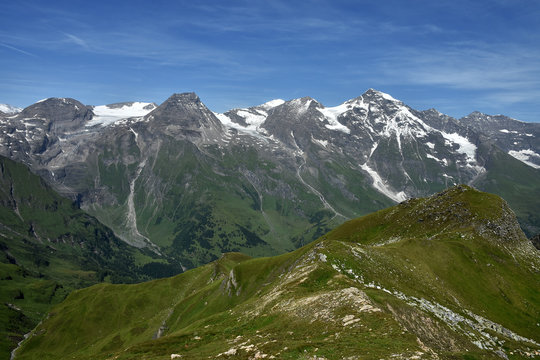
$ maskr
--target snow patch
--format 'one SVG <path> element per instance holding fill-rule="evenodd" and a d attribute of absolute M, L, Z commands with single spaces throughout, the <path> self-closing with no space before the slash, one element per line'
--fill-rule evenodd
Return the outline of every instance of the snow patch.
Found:
<path fill-rule="evenodd" d="M 137 143 L 138 139 L 138 134 L 139 133 L 135 132 L 131 127 L 129 128 L 132 133 L 133 133 L 135 137 L 135 140 Z"/>
<path fill-rule="evenodd" d="M 248 126 L 248 128 L 253 127 L 253 129 L 255 129 L 262 124 L 266 120 L 267 116 L 266 112 L 261 112 L 255 113 L 243 110 L 239 110 L 235 113 L 244 119 L 247 124 L 252 126 Z"/>
<path fill-rule="evenodd" d="M 312 137 L 312 141 L 317 144 L 321 145 L 322 147 L 326 148 L 328 144 L 328 141 L 326 140 L 320 140 Z"/>
<path fill-rule="evenodd" d="M 228 116 L 222 113 L 214 113 L 214 114 L 223 125 L 231 127 L 235 127 L 232 125 L 239 125 L 232 122 L 232 121 Z"/>
<path fill-rule="evenodd" d="M 261 108 L 265 110 L 269 110 L 282 104 L 285 103 L 285 100 L 279 99 L 274 99 L 263 104 L 256 106 L 259 108 Z"/>
<path fill-rule="evenodd" d="M 380 117 L 380 119 L 387 119 L 379 121 L 384 123 L 383 135 L 388 138 L 395 134 L 398 147 L 403 158 L 401 143 L 401 138 L 410 138 L 414 139 L 426 137 L 428 132 L 434 131 L 434 129 L 432 128 L 410 112 L 408 108 L 399 104 L 397 110 L 392 118 L 388 119 L 385 117 Z"/>
<path fill-rule="evenodd" d="M 434 160 L 438 162 L 439 162 L 445 166 L 448 166 L 448 162 L 447 159 L 440 159 L 430 154 L 426 154 L 426 157 Z"/>
<path fill-rule="evenodd" d="M 257 122 L 254 115 L 250 120 L 251 121 L 255 120 L 255 124 L 252 124 L 245 127 L 237 123 L 233 122 L 231 118 L 224 114 L 220 113 L 213 113 L 223 125 L 227 127 L 236 129 L 237 130 L 248 134 L 257 137 L 265 139 L 267 138 L 264 135 L 264 129 L 260 129 L 258 125 L 256 125 Z M 241 110 L 240 112 L 244 112 L 253 115 L 253 114 L 246 112 L 248 111 Z M 250 123 L 245 119 L 248 124 Z"/>
<path fill-rule="evenodd" d="M 514 130 L 500 129 L 499 131 L 506 134 L 518 134 L 520 133 L 519 132 Z M 524 134 L 519 134 L 521 135 L 522 135 Z"/>
<path fill-rule="evenodd" d="M 540 155 L 536 153 L 533 150 L 529 149 L 525 149 L 527 150 L 522 150 L 518 151 L 512 150 L 509 151 L 508 154 L 521 161 L 527 165 L 532 167 L 536 169 L 540 169 L 540 165 L 531 162 L 531 159 L 536 158 L 534 159 L 540 160 Z"/>
<path fill-rule="evenodd" d="M 458 152 L 465 154 L 467 157 L 467 163 L 474 163 L 476 160 L 476 153 L 477 147 L 464 137 L 456 133 L 450 133 L 441 132 L 441 135 L 445 138 L 447 145 L 456 144 L 459 146 Z"/>
<path fill-rule="evenodd" d="M 378 91 L 379 95 L 385 99 L 391 101 L 396 102 L 400 102 L 400 101 L 394 98 L 390 95 L 386 93 Z"/>
<path fill-rule="evenodd" d="M 110 125 L 120 120 L 135 117 L 143 117 L 153 110 L 155 107 L 154 103 L 138 102 L 128 104 L 121 106 L 123 107 L 112 108 L 107 105 L 94 106 L 93 111 L 95 115 L 92 120 L 87 123 L 86 126 L 96 126 L 94 125 L 106 126 Z"/>
<path fill-rule="evenodd" d="M 16 114 L 22 111 L 22 109 L 8 104 L 0 104 L 0 112 L 2 112 L 6 114 Z"/>
<path fill-rule="evenodd" d="M 435 144 L 430 142 L 427 142 L 424 144 L 433 150 L 435 146 Z"/>
<path fill-rule="evenodd" d="M 365 171 L 372 177 L 373 181 L 373 185 L 377 190 L 391 199 L 397 202 L 401 202 L 407 199 L 406 194 L 402 191 L 397 193 L 391 190 L 386 183 L 376 171 L 371 168 L 366 164 L 359 166 Z"/>
<path fill-rule="evenodd" d="M 335 107 L 321 108 L 316 109 L 322 113 L 324 117 L 330 124 L 325 124 L 325 127 L 331 130 L 341 131 L 345 133 L 350 134 L 350 129 L 346 126 L 342 124 L 337 120 L 339 116 L 349 110 L 350 106 L 346 103 L 345 103 Z"/>

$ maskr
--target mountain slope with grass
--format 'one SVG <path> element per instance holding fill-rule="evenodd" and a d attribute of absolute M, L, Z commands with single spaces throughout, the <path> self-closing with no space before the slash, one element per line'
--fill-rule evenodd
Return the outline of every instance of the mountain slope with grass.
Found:
<path fill-rule="evenodd" d="M 524 235 L 507 203 L 497 196 L 480 192 L 466 186 L 457 186 L 427 198 L 415 199 L 345 223 L 317 240 L 290 253 L 270 258 L 253 258 L 237 253 L 225 254 L 218 260 L 174 277 L 133 285 L 98 284 L 88 289 L 75 291 L 63 302 L 55 307 L 17 351 L 15 359 L 51 359 L 66 358 L 89 359 L 167 359 L 175 357 L 189 359 L 269 358 L 290 359 L 385 359 L 473 359 L 524 358 L 540 352 L 540 254 Z"/>
<path fill-rule="evenodd" d="M 74 289 L 86 287 L 102 281 L 117 282 L 136 282 L 153 278 L 142 273 L 139 264 L 146 257 L 137 249 L 129 246 L 115 236 L 112 231 L 78 208 L 72 201 L 57 194 L 39 177 L 31 173 L 27 167 L 0 156 L 0 357 L 5 358 L 11 349 L 40 321 L 51 305 L 59 303 Z"/>

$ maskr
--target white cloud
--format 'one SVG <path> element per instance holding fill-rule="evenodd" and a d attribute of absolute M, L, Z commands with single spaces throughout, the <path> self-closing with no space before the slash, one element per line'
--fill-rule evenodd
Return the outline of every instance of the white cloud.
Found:
<path fill-rule="evenodd" d="M 389 77 L 395 77 L 410 83 L 445 86 L 464 89 L 520 89 L 540 87 L 540 69 L 538 65 L 538 58 L 540 58 L 540 51 L 531 49 L 527 45 L 520 46 L 516 44 L 509 45 L 499 44 L 493 47 L 480 43 L 458 43 L 434 48 L 402 48 L 399 54 L 399 58 L 390 59 L 386 64 L 383 69 Z"/>
<path fill-rule="evenodd" d="M 73 43 L 80 46 L 84 48 L 88 48 L 88 44 L 82 39 L 72 34 L 66 33 L 63 34 L 67 37 L 66 41 L 70 43 Z"/>
<path fill-rule="evenodd" d="M 4 47 L 11 50 L 21 53 L 28 56 L 36 57 L 37 56 L 31 53 L 13 46 L 7 44 L 1 43 L 0 42 L 0 46 Z"/>

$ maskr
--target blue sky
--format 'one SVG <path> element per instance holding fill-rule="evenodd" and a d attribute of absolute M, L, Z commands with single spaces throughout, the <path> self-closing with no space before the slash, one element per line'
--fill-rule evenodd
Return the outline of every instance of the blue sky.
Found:
<path fill-rule="evenodd" d="M 23 107 L 45 97 L 73 97 L 86 104 L 96 105 L 124 101 L 152 101 L 159 103 L 175 92 L 195 91 L 209 108 L 219 112 L 236 107 L 252 106 L 276 98 L 290 99 L 309 95 L 327 106 L 333 106 L 360 95 L 369 88 L 381 90 L 419 110 L 434 107 L 450 116 L 461 117 L 475 110 L 491 114 L 504 114 L 525 121 L 540 121 L 540 2 L 535 0 L 445 1 L 393 1 L 290 0 L 244 1 L 96 1 L 6 1 L 0 7 L 0 102 Z"/>

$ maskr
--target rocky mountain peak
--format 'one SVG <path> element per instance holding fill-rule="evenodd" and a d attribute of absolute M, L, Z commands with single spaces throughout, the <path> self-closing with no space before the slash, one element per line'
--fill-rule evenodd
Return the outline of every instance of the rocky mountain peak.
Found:
<path fill-rule="evenodd" d="M 319 102 L 310 97 L 303 97 L 284 102 L 282 105 L 273 108 L 265 122 L 263 127 L 267 128 L 279 123 L 283 126 L 289 127 L 291 125 L 296 124 L 313 122 L 317 118 L 321 116 L 321 113 L 317 110 L 324 108 Z"/>
<path fill-rule="evenodd" d="M 490 115 L 477 111 L 475 111 L 462 118 L 462 120 L 468 121 L 472 121 L 488 123 L 498 123 L 502 120 L 509 120 L 518 121 L 516 120 L 506 116 L 500 115 Z"/>
<path fill-rule="evenodd" d="M 394 98 L 390 95 L 381 91 L 370 88 L 361 96 L 364 100 L 379 101 L 384 100 L 392 102 L 397 102 L 401 103 L 402 102 Z"/>
<path fill-rule="evenodd" d="M 479 130 L 489 132 L 495 129 L 499 131 L 501 127 L 507 130 L 513 130 L 525 128 L 535 128 L 534 124 L 524 123 L 520 121 L 507 116 L 501 115 L 490 115 L 486 114 L 476 111 L 475 111 L 470 114 L 460 119 L 460 121 L 466 125 Z"/>
<path fill-rule="evenodd" d="M 281 106 L 287 110 L 285 111 L 290 111 L 295 112 L 300 115 L 306 112 L 311 109 L 311 110 L 323 107 L 321 104 L 314 99 L 310 97 L 301 97 L 303 98 L 292 99 L 294 100 L 287 101 Z"/>
<path fill-rule="evenodd" d="M 486 116 L 487 115 L 479 111 L 474 110 L 476 111 L 471 112 L 467 117 L 475 118 L 482 117 Z"/>
<path fill-rule="evenodd" d="M 439 111 L 438 110 L 434 108 L 429 108 L 431 109 L 423 110 L 422 113 L 424 114 L 432 116 L 444 116 L 444 114 Z"/>
<path fill-rule="evenodd" d="M 349 131 L 346 127 L 337 121 L 337 115 L 331 110 L 327 111 L 325 107 L 317 101 L 310 97 L 304 97 L 288 101 L 272 109 L 265 121 L 261 126 L 271 134 L 294 148 L 297 147 L 304 148 L 311 140 L 312 136 L 319 139 L 330 139 L 329 132 L 336 130 L 347 132 Z"/>
<path fill-rule="evenodd" d="M 497 123 L 496 118 L 478 111 L 473 111 L 468 115 L 460 119 L 460 121 L 465 122 L 468 124 L 480 124 L 484 125 L 493 124 Z"/>
<path fill-rule="evenodd" d="M 405 117 L 412 118 L 411 109 L 401 101 L 394 98 L 390 95 L 380 91 L 372 89 L 369 89 L 359 97 L 351 100 L 347 103 L 355 107 L 362 108 L 369 111 L 373 118 L 377 118 L 379 122 L 385 122 L 390 119 L 394 118 L 395 120 L 404 119 Z M 399 117 L 395 116 L 401 113 Z"/>
<path fill-rule="evenodd" d="M 91 109 L 75 99 L 69 98 L 48 98 L 31 105 L 24 109 L 18 114 L 18 118 L 22 120 L 35 119 L 42 119 L 48 124 L 49 130 L 54 133 L 61 133 L 73 131 L 82 128 L 86 122 L 91 120 L 94 115 Z"/>
<path fill-rule="evenodd" d="M 145 116 L 145 119 L 159 126 L 171 126 L 190 131 L 197 131 L 203 128 L 210 128 L 222 131 L 222 125 L 213 112 L 206 107 L 195 93 L 192 92 L 188 93 L 176 93 L 172 95 L 165 101 L 155 109 Z"/>
<path fill-rule="evenodd" d="M 197 94 L 194 92 L 187 92 L 185 93 L 175 93 L 170 96 L 164 103 L 164 104 L 168 102 L 187 103 L 201 103 L 201 101 Z"/>

